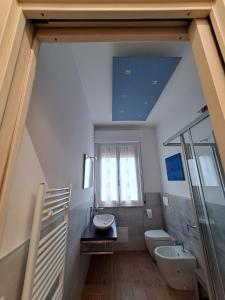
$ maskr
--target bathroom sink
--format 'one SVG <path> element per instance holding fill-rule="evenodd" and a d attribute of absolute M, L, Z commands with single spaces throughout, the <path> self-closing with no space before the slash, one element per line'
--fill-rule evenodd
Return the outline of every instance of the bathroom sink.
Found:
<path fill-rule="evenodd" d="M 188 250 L 184 249 L 180 246 L 160 246 L 155 249 L 155 256 L 157 263 L 159 269 L 162 276 L 168 285 L 174 289 L 179 290 L 187 290 L 192 291 L 195 287 L 195 281 L 194 270 L 197 266 L 196 259 Z"/>
<path fill-rule="evenodd" d="M 111 226 L 114 222 L 114 216 L 110 214 L 99 214 L 94 216 L 93 221 L 94 226 L 98 229 L 104 230 L 110 228 Z"/>

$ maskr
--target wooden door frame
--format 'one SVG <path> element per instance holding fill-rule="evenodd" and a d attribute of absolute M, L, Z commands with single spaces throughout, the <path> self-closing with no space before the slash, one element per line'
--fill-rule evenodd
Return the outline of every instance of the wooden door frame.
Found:
<path fill-rule="evenodd" d="M 38 3 L 33 0 L 21 0 L 18 4 L 17 0 L 0 0 L 0 78 L 0 179 L 0 246 L 3 234 L 5 222 L 7 217 L 8 197 L 17 155 L 26 118 L 35 72 L 39 47 L 41 42 L 129 41 L 174 40 L 185 40 L 190 39 L 203 91 L 209 110 L 223 165 L 225 168 L 225 98 L 225 83 L 224 72 L 221 62 L 221 57 L 225 62 L 225 7 L 224 0 L 218 0 L 214 3 L 209 0 L 196 2 L 176 0 L 172 2 L 168 0 L 154 2 L 146 0 L 140 3 L 134 0 L 128 2 L 118 0 L 114 3 L 110 1 L 83 0 L 82 2 L 69 1 L 65 5 L 65 1 L 48 0 L 48 5 L 42 0 Z M 190 28 L 157 25 L 137 27 L 137 21 L 146 19 L 157 20 L 161 22 L 183 19 L 192 21 Z M 59 19 L 58 28 L 50 27 L 35 29 L 31 23 L 35 19 L 44 20 Z M 79 20 L 83 22 L 87 22 L 87 26 L 74 27 L 74 23 L 70 26 L 67 20 Z M 112 25 L 103 28 L 95 24 L 96 20 L 106 22 L 110 20 Z M 135 20 L 135 26 L 131 23 L 124 28 L 122 20 Z M 214 31 L 213 34 L 209 24 L 209 17 Z M 60 23 L 66 20 L 62 28 L 59 28 Z M 118 22 L 122 24 L 114 27 Z M 218 54 L 218 46 L 221 53 Z"/>

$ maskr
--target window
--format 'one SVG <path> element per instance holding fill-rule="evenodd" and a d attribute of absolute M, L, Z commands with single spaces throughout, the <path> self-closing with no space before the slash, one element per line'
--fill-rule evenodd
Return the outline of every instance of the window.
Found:
<path fill-rule="evenodd" d="M 139 143 L 127 143 L 125 144 L 96 144 L 96 154 L 98 159 L 96 166 L 96 184 L 95 188 L 96 192 L 96 198 L 98 203 L 103 206 L 120 206 L 118 205 L 129 206 L 142 204 L 140 167 L 139 150 Z"/>
<path fill-rule="evenodd" d="M 216 169 L 213 161 L 212 157 L 207 155 L 200 155 L 198 158 L 200 165 L 200 171 L 202 176 L 203 186 L 219 186 Z"/>
<path fill-rule="evenodd" d="M 197 156 L 197 160 L 201 177 L 202 183 L 203 186 L 218 187 L 219 183 L 215 165 L 214 166 L 213 160 L 211 156 L 203 155 Z M 196 168 L 197 168 L 193 159 L 189 159 L 188 161 L 192 183 L 193 186 L 199 186 L 200 184 L 197 174 L 198 172 Z"/>

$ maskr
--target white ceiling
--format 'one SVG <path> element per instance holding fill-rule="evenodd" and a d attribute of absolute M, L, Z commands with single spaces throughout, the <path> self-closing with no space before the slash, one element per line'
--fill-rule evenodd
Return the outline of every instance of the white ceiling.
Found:
<path fill-rule="evenodd" d="M 170 110 L 175 106 L 180 97 L 185 93 L 186 98 L 188 92 L 192 98 L 200 96 L 198 80 L 192 55 L 191 47 L 188 42 L 152 42 L 150 43 L 88 43 L 64 44 L 63 47 L 70 47 L 77 68 L 79 73 L 84 92 L 94 124 L 99 125 L 108 125 L 117 124 L 134 125 L 139 124 L 154 125 Z M 146 122 L 112 122 L 112 56 L 175 56 L 182 57 L 182 59 L 148 118 Z"/>

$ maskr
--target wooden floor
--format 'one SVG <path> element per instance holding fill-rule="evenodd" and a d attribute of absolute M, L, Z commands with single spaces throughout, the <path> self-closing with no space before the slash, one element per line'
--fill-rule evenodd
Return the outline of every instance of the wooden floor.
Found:
<path fill-rule="evenodd" d="M 187 292 L 177 292 L 167 287 L 160 275 L 156 265 L 151 258 L 148 252 L 120 252 L 113 255 L 97 256 L 93 256 L 87 277 L 82 300 L 194 300 L 195 298 L 193 293 Z"/>

